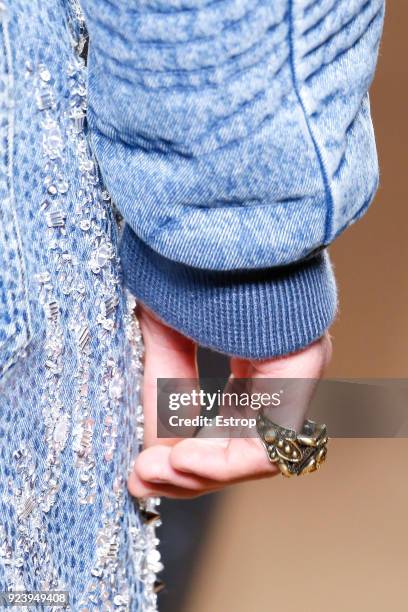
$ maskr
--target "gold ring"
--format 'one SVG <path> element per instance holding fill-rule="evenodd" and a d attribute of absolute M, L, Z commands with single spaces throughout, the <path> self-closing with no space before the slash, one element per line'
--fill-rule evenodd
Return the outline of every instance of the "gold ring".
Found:
<path fill-rule="evenodd" d="M 328 439 L 326 425 L 320 425 L 309 419 L 305 420 L 300 433 L 280 426 L 267 419 L 263 413 L 259 412 L 257 416 L 257 431 L 266 450 L 269 460 L 278 466 L 281 473 L 287 477 L 309 473 L 317 470 L 326 458 Z"/>

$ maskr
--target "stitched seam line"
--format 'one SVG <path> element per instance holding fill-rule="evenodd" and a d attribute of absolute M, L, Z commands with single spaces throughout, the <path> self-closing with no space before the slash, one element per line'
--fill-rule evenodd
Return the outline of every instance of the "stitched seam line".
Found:
<path fill-rule="evenodd" d="M 314 135 L 299 88 L 296 73 L 294 51 L 294 21 L 293 16 L 295 0 L 289 0 L 289 58 L 293 85 L 298 102 L 302 110 L 309 134 L 314 146 L 320 169 L 321 177 L 323 182 L 327 207 L 326 211 L 325 228 L 324 244 L 328 244 L 331 233 L 334 203 L 329 180 L 320 148 Z"/>

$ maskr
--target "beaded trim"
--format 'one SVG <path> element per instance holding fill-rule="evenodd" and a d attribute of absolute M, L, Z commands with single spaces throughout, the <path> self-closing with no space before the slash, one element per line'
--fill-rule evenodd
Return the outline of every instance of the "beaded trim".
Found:
<path fill-rule="evenodd" d="M 94 442 L 97 428 L 91 412 L 90 386 L 91 366 L 97 352 L 102 361 L 97 367 L 102 373 L 98 399 L 93 397 L 103 413 L 104 463 L 114 463 L 117 471 L 131 465 L 131 458 L 143 442 L 143 410 L 139 404 L 128 417 L 136 424 L 137 439 L 117 449 L 118 417 L 122 405 L 139 391 L 143 349 L 140 328 L 134 312 L 135 304 L 133 297 L 127 294 L 126 314 L 122 313 L 123 292 L 118 274 L 118 263 L 110 232 L 115 233 L 109 194 L 102 190 L 97 164 L 90 151 L 86 136 L 86 69 L 84 60 L 78 55 L 83 53 L 85 42 L 76 40 L 73 45 L 75 50 L 67 70 L 69 96 L 66 109 L 61 109 L 53 87 L 54 80 L 50 68 L 43 63 L 26 62 L 26 68 L 35 88 L 35 102 L 41 120 L 44 167 L 44 197 L 37 213 L 42 216 L 46 239 L 48 269 L 42 269 L 36 276 L 40 302 L 43 308 L 45 325 L 45 385 L 42 402 L 45 431 L 46 455 L 44 471 L 40 480 L 28 448 L 16 451 L 15 460 L 21 482 L 13 488 L 10 482 L 10 501 L 17 513 L 19 536 L 13 548 L 0 524 L 0 556 L 10 570 L 10 583 L 13 589 L 28 587 L 24 582 L 22 555 L 29 550 L 35 567 L 36 578 L 43 588 L 64 589 L 54 566 L 42 521 L 57 502 L 60 489 L 62 453 L 72 452 L 79 485 L 79 501 L 83 506 L 96 504 L 97 480 Z M 123 477 L 116 477 L 111 490 L 105 490 L 91 578 L 79 604 L 79 610 L 134 610 L 152 612 L 157 611 L 157 593 L 162 586 L 155 576 L 162 568 L 155 529 L 161 524 L 157 508 L 160 499 L 136 500 L 134 509 Z M 66 357 L 72 340 L 75 351 L 75 387 L 72 391 L 74 401 L 69 406 L 63 393 L 65 374 L 73 370 Z M 119 316 L 124 317 L 129 356 L 122 357 L 112 347 Z M 71 249 L 70 238 L 77 231 L 86 236 L 86 251 L 89 255 L 87 270 Z M 72 151 L 75 152 L 80 173 L 79 186 L 68 182 L 63 168 L 71 162 Z M 67 196 L 75 189 L 78 203 L 73 215 L 68 213 Z M 139 590 L 135 601 L 135 585 L 129 583 L 128 561 L 132 563 Z M 95 320 L 90 321 L 85 306 L 91 300 L 98 311 Z M 86 30 L 82 24 L 74 29 L 83 39 Z M 131 393 L 127 387 L 137 381 Z M 132 549 L 127 549 L 126 536 Z M 91 285 L 92 296 L 86 293 Z"/>

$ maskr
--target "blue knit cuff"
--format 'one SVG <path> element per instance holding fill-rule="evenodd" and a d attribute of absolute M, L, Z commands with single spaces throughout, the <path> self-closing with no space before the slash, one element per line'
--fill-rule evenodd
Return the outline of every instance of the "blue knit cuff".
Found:
<path fill-rule="evenodd" d="M 158 254 L 139 239 L 130 227 L 126 225 L 122 239 L 121 256 L 125 283 L 132 293 L 169 325 L 202 345 L 226 354 L 255 359 L 259 359 L 287 354 L 303 348 L 321 336 L 330 325 L 336 313 L 337 303 L 336 284 L 327 252 L 323 252 L 299 264 L 284 267 L 245 271 L 214 272 L 190 267 L 170 260 Z"/>

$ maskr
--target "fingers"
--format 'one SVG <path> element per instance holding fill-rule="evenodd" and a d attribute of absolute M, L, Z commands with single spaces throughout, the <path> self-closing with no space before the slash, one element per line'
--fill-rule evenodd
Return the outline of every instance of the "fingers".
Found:
<path fill-rule="evenodd" d="M 142 481 L 135 477 L 134 484 L 129 484 L 129 489 L 132 495 L 139 498 L 152 497 L 166 497 L 172 499 L 190 499 L 198 497 L 202 495 L 212 493 L 220 489 L 222 487 L 218 487 L 213 489 L 203 489 L 199 490 L 193 489 L 187 489 L 163 484 L 161 485 Z"/>
<path fill-rule="evenodd" d="M 277 473 L 276 466 L 270 463 L 259 438 L 232 438 L 228 439 L 185 439 L 171 449 L 170 460 L 172 466 L 181 472 L 190 474 L 202 478 L 216 481 L 220 483 L 229 484 L 252 478 L 259 478 Z"/>
<path fill-rule="evenodd" d="M 137 497 L 152 495 L 186 498 L 213 492 L 225 486 L 243 481 L 272 476 L 278 473 L 276 466 L 270 463 L 262 446 L 258 439 L 233 439 L 228 441 L 221 439 L 206 440 L 196 439 L 185 439 L 171 448 L 158 445 L 143 451 L 138 457 L 128 483 L 130 492 Z"/>
<path fill-rule="evenodd" d="M 145 347 L 151 348 L 157 352 L 160 358 L 160 365 L 164 372 L 169 371 L 174 372 L 183 372 L 186 368 L 192 371 L 196 371 L 195 357 L 196 353 L 196 344 L 190 339 L 184 336 L 164 323 L 153 313 L 143 305 L 139 303 L 137 309 L 137 314 L 142 330 Z M 177 363 L 170 362 L 165 358 L 178 354 L 178 359 Z"/>
<path fill-rule="evenodd" d="M 245 360 L 238 358 L 231 358 L 231 369 L 233 376 L 227 385 L 234 387 L 234 378 L 245 377 L 251 379 L 247 390 L 253 393 L 264 391 L 275 392 L 279 391 L 280 401 L 279 405 L 263 408 L 265 416 L 282 426 L 297 430 L 301 427 L 306 415 L 317 384 L 330 360 L 332 351 L 330 337 L 327 332 L 323 337 L 307 347 L 295 353 L 281 357 L 263 360 Z M 275 379 L 273 388 L 264 379 Z"/>
<path fill-rule="evenodd" d="M 130 492 L 137 497 L 143 497 L 151 495 L 157 495 L 161 496 L 187 498 L 193 497 L 219 489 L 221 484 L 213 480 L 202 478 L 191 473 L 178 471 L 172 464 L 170 458 L 171 450 L 168 446 L 158 445 L 150 448 L 144 451 L 137 457 L 134 468 L 129 478 L 128 485 Z"/>
<path fill-rule="evenodd" d="M 259 438 L 192 438 L 172 440 L 169 447 L 167 440 L 156 440 L 151 431 L 148 446 L 138 457 L 128 483 L 130 492 L 139 498 L 152 495 L 182 498 L 188 498 L 215 491 L 227 485 L 243 481 L 273 476 L 279 473 L 278 467 L 270 462 Z M 235 377 L 296 379 L 301 378 L 312 379 L 312 383 L 305 387 L 299 396 L 299 386 L 289 392 L 289 399 L 281 408 L 283 415 L 280 424 L 296 428 L 303 421 L 313 390 L 313 380 L 320 377 L 330 358 L 331 348 L 330 338 L 326 336 L 298 353 L 277 359 L 254 361 L 233 358 L 230 364 Z M 145 336 L 147 381 L 145 388 L 145 410 L 147 425 L 156 427 L 156 376 L 197 378 L 195 345 L 152 317 L 145 311 L 141 318 L 142 330 Z M 178 345 L 179 335 L 183 343 Z"/>
<path fill-rule="evenodd" d="M 197 347 L 193 341 L 183 336 L 163 323 L 153 314 L 140 304 L 137 312 L 143 336 L 145 351 L 144 355 L 143 400 L 145 422 L 144 443 L 146 447 L 159 443 L 170 445 L 176 443 L 178 439 L 157 439 L 157 378 L 185 378 L 198 379 L 196 356 Z"/>

